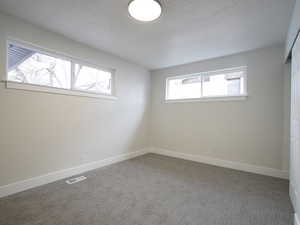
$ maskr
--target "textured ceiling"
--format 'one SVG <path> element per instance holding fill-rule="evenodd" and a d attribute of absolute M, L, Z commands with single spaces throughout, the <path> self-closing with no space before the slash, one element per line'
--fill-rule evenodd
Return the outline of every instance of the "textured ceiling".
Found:
<path fill-rule="evenodd" d="M 0 0 L 0 11 L 16 16 L 52 31 L 60 33 L 68 37 L 96 48 L 101 49 L 137 63 L 151 69 L 167 67 L 231 54 L 279 43 L 285 40 L 294 0 L 162 0 L 163 8 L 163 16 L 157 21 L 145 24 L 136 22 L 128 16 L 127 9 L 128 0 L 20 0 Z"/>

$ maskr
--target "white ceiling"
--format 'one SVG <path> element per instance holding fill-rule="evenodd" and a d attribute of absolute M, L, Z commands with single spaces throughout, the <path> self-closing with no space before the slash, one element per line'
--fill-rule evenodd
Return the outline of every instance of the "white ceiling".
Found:
<path fill-rule="evenodd" d="M 286 35 L 292 11 L 294 0 L 161 0 L 163 7 L 163 15 L 157 22 L 146 24 L 138 23 L 128 16 L 127 9 L 128 0 L 15 0 L 0 0 L 0 9 L 4 12 L 24 19 L 52 31 L 60 33 L 68 37 L 96 48 L 101 49 L 142 65 L 150 69 L 155 69 L 232 54 L 244 51 L 284 42 Z"/>

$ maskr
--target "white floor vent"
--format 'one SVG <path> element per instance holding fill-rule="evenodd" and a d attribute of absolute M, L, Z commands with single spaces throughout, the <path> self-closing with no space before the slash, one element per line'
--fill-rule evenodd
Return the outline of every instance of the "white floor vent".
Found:
<path fill-rule="evenodd" d="M 83 181 L 84 180 L 88 178 L 84 176 L 80 176 L 78 177 L 72 178 L 65 181 L 67 184 L 72 184 Z"/>

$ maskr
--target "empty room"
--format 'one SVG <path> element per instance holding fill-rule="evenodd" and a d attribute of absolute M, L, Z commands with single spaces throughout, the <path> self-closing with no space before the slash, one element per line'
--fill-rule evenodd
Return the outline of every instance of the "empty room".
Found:
<path fill-rule="evenodd" d="M 300 225 L 300 0 L 51 0 L 0 0 L 0 225 Z"/>

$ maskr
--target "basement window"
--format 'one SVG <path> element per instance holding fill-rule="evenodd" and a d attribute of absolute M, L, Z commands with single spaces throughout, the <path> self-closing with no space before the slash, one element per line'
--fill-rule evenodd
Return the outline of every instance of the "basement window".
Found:
<path fill-rule="evenodd" d="M 114 70 L 110 69 L 105 69 L 82 62 L 76 59 L 60 55 L 31 46 L 12 41 L 9 41 L 7 47 L 7 88 L 23 89 L 24 90 L 45 92 L 79 96 L 94 97 L 100 97 L 115 99 L 114 92 Z"/>
<path fill-rule="evenodd" d="M 80 64 L 75 64 L 74 67 L 74 79 L 73 84 L 74 84 L 73 88 L 76 90 L 106 94 L 107 95 L 111 95 L 112 93 L 112 76 L 111 72 L 98 69 Z"/>
<path fill-rule="evenodd" d="M 166 78 L 166 96 L 165 98 L 167 102 L 172 102 L 212 100 L 237 100 L 244 99 L 247 95 L 246 79 L 247 71 L 247 67 L 239 67 L 235 68 L 226 69 L 215 71 L 203 72 L 195 74 L 170 77 Z"/>

